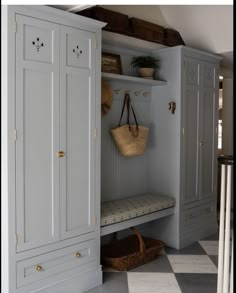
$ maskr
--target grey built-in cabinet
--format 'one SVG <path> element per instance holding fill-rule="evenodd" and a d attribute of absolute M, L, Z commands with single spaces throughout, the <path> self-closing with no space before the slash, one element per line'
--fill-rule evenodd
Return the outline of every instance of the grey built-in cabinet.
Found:
<path fill-rule="evenodd" d="M 216 191 L 216 153 L 217 131 L 218 87 L 217 65 L 200 59 L 184 57 L 184 77 L 183 100 L 183 163 L 184 161 L 183 170 L 183 200 L 185 204 L 202 200 L 214 196 Z"/>
<path fill-rule="evenodd" d="M 217 231 L 216 198 L 217 190 L 217 141 L 219 81 L 219 57 L 209 53 L 186 47 L 180 46 L 178 47 L 162 49 L 153 53 L 161 59 L 161 70 L 157 73 L 160 78 L 168 80 L 168 86 L 154 89 L 151 110 L 152 124 L 155 125 L 153 133 L 157 148 L 151 150 L 151 156 L 155 158 L 151 161 L 151 181 L 156 191 L 168 192 L 177 196 L 176 213 L 172 218 L 166 218 L 153 225 L 154 233 L 167 241 L 169 245 L 180 248 Z M 176 102 L 176 110 L 174 114 L 168 113 L 167 104 L 172 101 Z"/>
<path fill-rule="evenodd" d="M 149 82 L 127 77 L 111 81 L 113 92 L 113 105 L 108 114 L 101 120 L 101 29 L 104 23 L 44 6 L 3 6 L 2 18 L 3 26 L 3 92 L 2 97 L 4 133 L 9 139 L 2 144 L 7 155 L 4 162 L 6 172 L 3 182 L 3 225 L 4 247 L 3 260 L 4 272 L 2 289 L 4 293 L 46 293 L 83 292 L 102 283 L 102 272 L 100 262 L 100 202 L 148 192 L 168 194 L 176 199 L 175 211 L 173 215 L 148 223 L 142 230 L 151 236 L 162 239 L 168 246 L 180 248 L 217 231 L 216 206 L 216 170 L 218 90 L 218 74 L 219 58 L 215 55 L 182 46 L 149 51 L 148 54 L 160 58 L 160 69 L 156 74 L 156 78 L 167 82 Z M 111 138 L 110 129 L 118 124 L 124 91 L 130 89 L 132 100 L 140 123 L 150 128 L 148 146 L 144 156 L 127 159 L 119 154 Z M 135 75 L 130 66 L 131 56 L 148 53 L 120 47 L 113 43 L 110 47 L 104 45 L 104 49 L 121 55 L 124 75 Z M 176 110 L 173 115 L 169 110 L 169 102 L 176 102 Z"/>
<path fill-rule="evenodd" d="M 100 263 L 100 164 L 99 157 L 100 141 L 98 129 L 100 124 L 101 34 L 102 23 L 45 6 L 9 6 L 4 8 L 7 52 L 5 51 L 8 64 L 4 74 L 8 74 L 7 87 L 10 89 L 7 94 L 9 129 L 9 200 L 6 207 L 9 212 L 8 224 L 9 261 L 4 268 L 8 274 L 3 292 L 7 293 L 58 292 L 79 292 L 87 290 L 102 283 L 102 273 Z"/>
<path fill-rule="evenodd" d="M 17 229 L 16 233 L 18 237 L 17 246 L 17 251 L 22 251 L 91 232 L 95 231 L 96 205 L 95 178 L 95 154 L 96 138 L 93 133 L 96 128 L 95 113 L 96 106 L 95 99 L 95 61 L 96 37 L 94 33 L 24 16 L 17 15 L 16 20 L 18 28 L 16 35 L 16 125 L 17 132 L 16 149 L 16 207 Z"/>

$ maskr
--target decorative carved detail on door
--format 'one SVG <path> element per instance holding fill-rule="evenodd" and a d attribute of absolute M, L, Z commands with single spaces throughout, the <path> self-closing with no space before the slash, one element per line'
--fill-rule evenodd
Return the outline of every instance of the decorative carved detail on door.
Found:
<path fill-rule="evenodd" d="M 73 51 L 76 55 L 78 59 L 82 53 L 83 53 L 81 49 L 80 51 L 78 44 L 76 47 L 76 49 L 73 49 Z"/>
<path fill-rule="evenodd" d="M 32 44 L 36 47 L 37 51 L 38 53 L 40 49 L 40 48 L 44 46 L 44 43 L 41 43 L 40 45 L 40 38 L 37 38 L 36 41 L 33 41 Z"/>

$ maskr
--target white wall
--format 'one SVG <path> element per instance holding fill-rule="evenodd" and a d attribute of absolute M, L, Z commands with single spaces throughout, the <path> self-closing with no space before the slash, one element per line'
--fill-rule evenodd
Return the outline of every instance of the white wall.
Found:
<path fill-rule="evenodd" d="M 136 38 L 120 34 L 107 31 L 102 31 L 102 41 L 106 43 L 115 43 L 122 46 L 125 46 L 132 49 L 138 49 L 136 48 L 143 50 L 143 49 L 152 50 L 159 49 L 167 46 L 157 43 L 151 42 Z"/>
<path fill-rule="evenodd" d="M 232 79 L 233 77 L 233 70 L 231 68 L 223 67 L 225 66 L 220 66 L 219 75 L 221 75 L 225 78 L 228 79 Z M 233 64 L 233 61 L 232 62 Z"/>
<path fill-rule="evenodd" d="M 222 120 L 222 154 L 227 155 L 233 155 L 233 79 L 231 78 L 224 78 L 223 83 L 223 99 Z"/>

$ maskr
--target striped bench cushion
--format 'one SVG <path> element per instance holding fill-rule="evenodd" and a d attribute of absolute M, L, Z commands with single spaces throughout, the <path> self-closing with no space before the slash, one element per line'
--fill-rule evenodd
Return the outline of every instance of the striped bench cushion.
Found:
<path fill-rule="evenodd" d="M 109 225 L 127 220 L 141 216 L 161 210 L 175 206 L 175 199 L 165 195 L 147 194 L 142 195 L 134 196 L 123 199 L 106 202 L 102 203 L 101 212 L 101 226 Z"/>

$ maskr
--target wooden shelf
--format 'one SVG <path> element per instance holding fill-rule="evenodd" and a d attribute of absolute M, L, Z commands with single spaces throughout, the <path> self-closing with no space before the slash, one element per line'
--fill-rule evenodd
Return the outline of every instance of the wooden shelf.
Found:
<path fill-rule="evenodd" d="M 124 82 L 129 83 L 133 83 L 145 85 L 154 86 L 158 86 L 167 85 L 167 82 L 165 81 L 155 80 L 147 79 L 131 76 L 122 75 L 109 73 L 102 73 L 102 78 L 109 80 L 115 80 Z"/>

